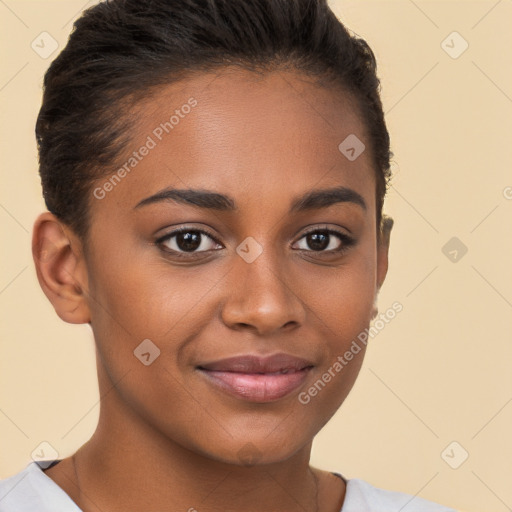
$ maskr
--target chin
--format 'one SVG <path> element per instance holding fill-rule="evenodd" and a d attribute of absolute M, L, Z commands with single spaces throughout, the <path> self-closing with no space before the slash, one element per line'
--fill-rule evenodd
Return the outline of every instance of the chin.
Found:
<path fill-rule="evenodd" d="M 216 442 L 213 442 L 199 452 L 205 457 L 225 464 L 249 467 L 254 467 L 282 462 L 293 456 L 301 447 L 288 445 L 282 441 L 276 445 L 276 440 L 270 440 L 267 433 L 259 438 L 253 438 L 249 440 L 247 435 L 245 440 L 237 440 L 233 439 Z M 215 447 L 214 451 L 211 447 Z"/>

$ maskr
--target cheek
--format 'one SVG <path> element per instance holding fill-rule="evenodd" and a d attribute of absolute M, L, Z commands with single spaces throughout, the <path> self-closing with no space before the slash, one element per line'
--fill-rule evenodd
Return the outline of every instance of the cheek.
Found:
<path fill-rule="evenodd" d="M 183 269 L 172 272 L 161 264 L 135 265 L 121 264 L 112 259 L 110 265 L 99 265 L 93 273 L 94 278 L 91 283 L 93 330 L 102 364 L 100 370 L 104 375 L 109 389 L 114 382 L 123 402 L 163 431 L 172 432 L 172 437 L 185 443 L 187 437 L 185 433 L 191 424 L 202 425 L 207 419 L 207 412 L 198 400 L 192 400 L 185 381 L 189 374 L 182 374 L 178 364 L 179 357 L 189 338 L 194 338 L 199 330 L 200 320 L 205 314 L 201 299 L 214 283 L 211 277 L 193 278 Z M 146 366 L 143 354 L 149 352 L 149 362 Z"/>
<path fill-rule="evenodd" d="M 132 264 L 112 261 L 109 265 L 98 266 L 92 273 L 94 279 L 91 284 L 93 318 L 105 328 L 110 324 L 112 328 L 129 333 L 134 340 L 154 337 L 160 338 L 178 328 L 182 322 L 187 322 L 190 329 L 194 324 L 190 319 L 199 316 L 204 309 L 205 294 L 217 284 L 222 277 L 221 273 L 217 278 L 215 272 L 194 270 L 190 267 L 172 267 L 159 260 L 151 262 L 136 262 Z"/>
<path fill-rule="evenodd" d="M 337 338 L 342 345 L 367 327 L 370 321 L 376 290 L 376 255 L 371 243 L 360 245 L 347 262 L 340 266 L 326 271 L 325 267 L 313 266 L 308 273 L 307 286 L 304 299 L 326 327 L 332 332 L 332 337 Z"/>
<path fill-rule="evenodd" d="M 321 287 L 317 287 L 315 293 L 309 295 L 309 303 L 313 311 L 317 330 L 322 333 L 325 344 L 325 355 L 322 366 L 316 376 L 316 384 L 305 391 L 304 402 L 314 401 L 328 414 L 333 414 L 345 399 L 357 378 L 365 355 L 368 332 L 376 291 L 376 252 L 372 249 L 373 245 L 370 240 L 367 247 L 363 243 L 346 266 L 335 269 L 329 279 L 320 277 L 321 269 L 316 270 L 317 275 L 312 277 L 311 282 L 322 283 Z"/>

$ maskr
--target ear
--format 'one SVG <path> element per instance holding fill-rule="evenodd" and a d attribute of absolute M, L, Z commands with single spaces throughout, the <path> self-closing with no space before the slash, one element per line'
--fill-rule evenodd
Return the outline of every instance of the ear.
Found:
<path fill-rule="evenodd" d="M 379 234 L 377 241 L 377 287 L 372 314 L 372 319 L 376 317 L 378 313 L 377 302 L 378 294 L 387 274 L 388 266 L 388 257 L 391 231 L 394 223 L 393 219 L 387 215 L 383 215 L 382 217 Z"/>
<path fill-rule="evenodd" d="M 61 319 L 69 323 L 90 323 L 90 312 L 87 300 L 87 275 L 81 242 L 66 225 L 61 222 L 55 215 L 46 212 L 39 215 L 34 224 L 32 240 L 32 252 L 37 275 L 41 288 L 52 304 L 56 312 Z"/>

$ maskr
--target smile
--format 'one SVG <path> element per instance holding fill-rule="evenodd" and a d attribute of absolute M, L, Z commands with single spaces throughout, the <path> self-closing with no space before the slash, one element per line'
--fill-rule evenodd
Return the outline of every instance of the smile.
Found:
<path fill-rule="evenodd" d="M 254 402 L 271 402 L 283 398 L 299 388 L 304 382 L 310 370 L 314 365 L 312 361 L 296 355 L 279 352 L 271 355 L 251 354 L 237 355 L 210 362 L 203 362 L 196 367 L 206 378 L 208 383 L 221 390 L 231 395 L 244 400 Z"/>

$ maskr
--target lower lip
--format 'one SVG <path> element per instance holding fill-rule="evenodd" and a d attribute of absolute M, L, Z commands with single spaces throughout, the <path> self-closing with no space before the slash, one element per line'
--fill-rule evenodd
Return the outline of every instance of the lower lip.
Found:
<path fill-rule="evenodd" d="M 287 396 L 302 385 L 307 377 L 311 366 L 296 372 L 284 374 L 259 374 L 241 373 L 222 371 L 215 371 L 200 369 L 201 373 L 205 375 L 211 383 L 230 394 L 242 399 L 253 402 L 271 402 Z"/>

